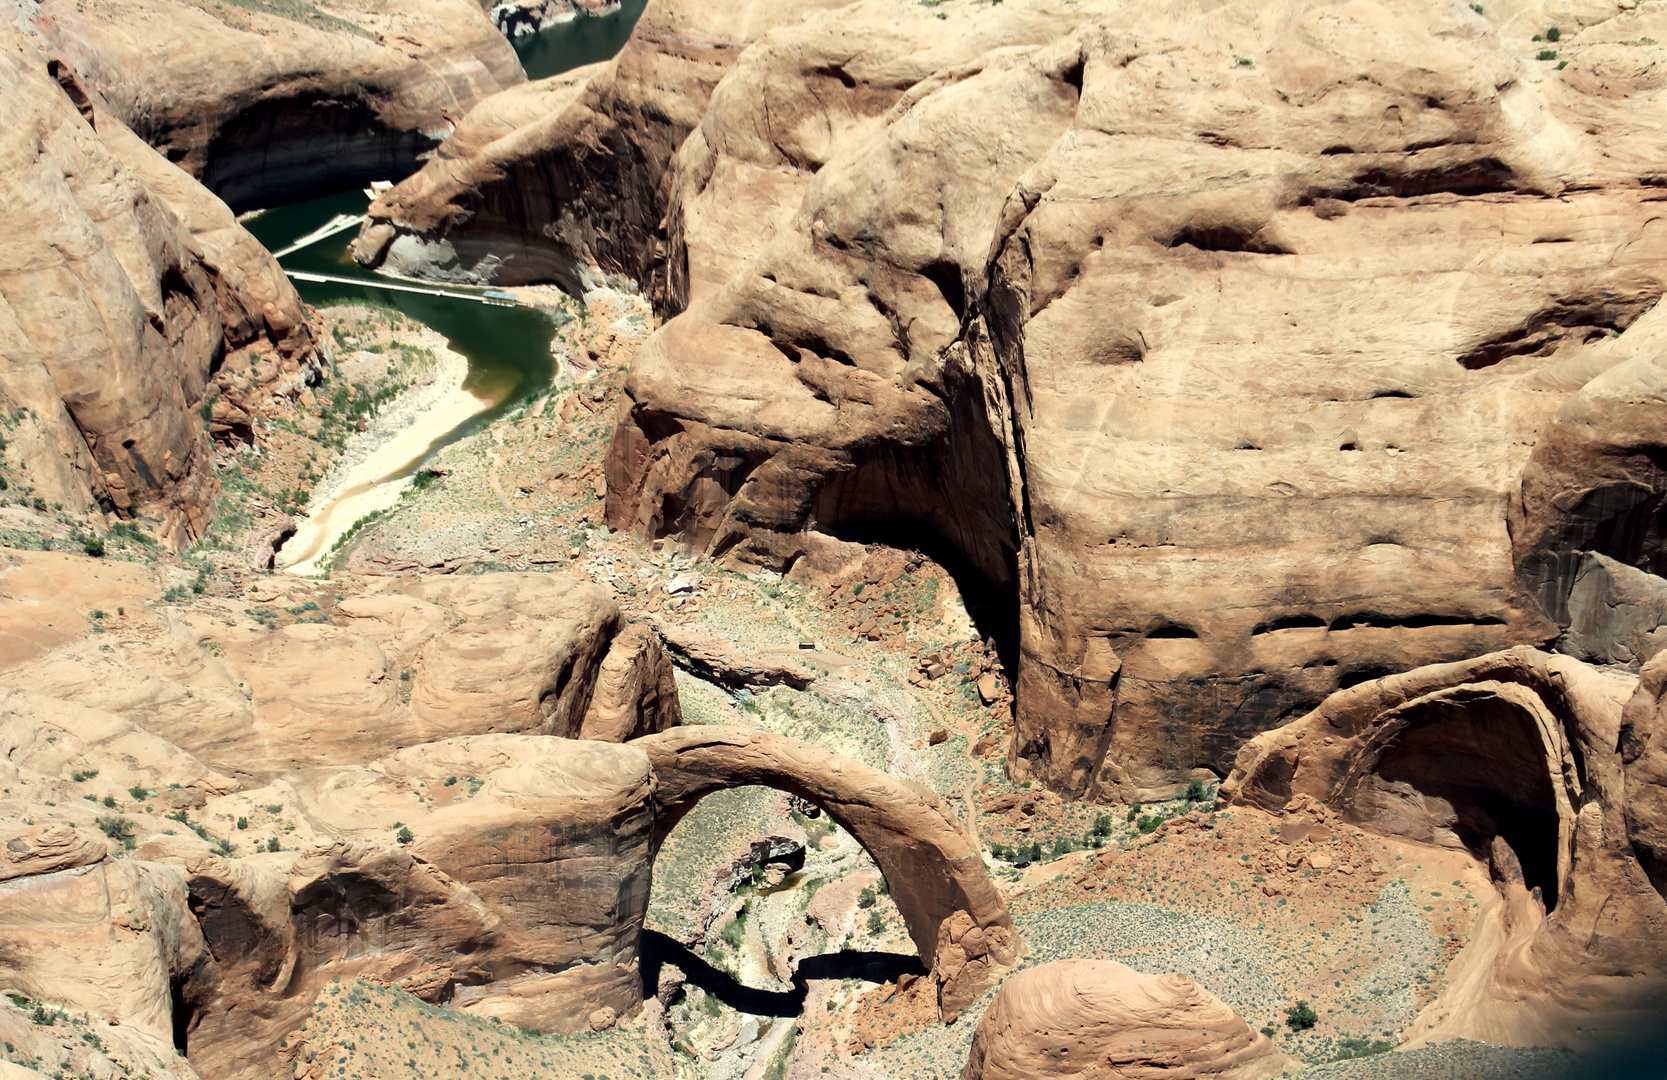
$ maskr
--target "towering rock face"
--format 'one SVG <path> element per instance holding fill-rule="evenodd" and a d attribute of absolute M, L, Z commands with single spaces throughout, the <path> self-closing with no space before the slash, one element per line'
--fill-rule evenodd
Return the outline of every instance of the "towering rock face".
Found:
<path fill-rule="evenodd" d="M 803 80 L 761 78 L 792 60 L 836 50 L 836 19 L 778 30 L 733 68 L 682 154 L 672 231 L 683 237 L 683 282 L 663 295 L 693 302 L 638 351 L 609 464 L 609 521 L 720 558 L 787 569 L 831 535 L 912 541 L 924 531 L 952 547 L 983 584 L 1017 600 L 1017 717 L 1009 770 L 1078 797 L 1138 799 L 1171 792 L 1199 767 L 1224 776 L 1243 740 L 1311 707 L 1335 689 L 1414 666 L 1582 632 L 1599 649 L 1649 654 L 1652 568 L 1660 532 L 1652 361 L 1667 255 L 1646 177 L 1667 135 L 1655 113 L 1657 45 L 1665 16 L 1632 11 L 1565 42 L 1565 69 L 1542 63 L 1468 7 L 1416 0 L 1282 3 L 1242 0 L 1200 15 L 1186 4 L 1083 10 L 1049 42 L 949 56 L 921 37 L 891 65 L 839 67 L 827 124 L 775 125 L 776 116 L 806 116 Z M 765 201 L 761 167 L 797 207 L 748 235 L 740 218 Z M 1564 594 L 1592 613 L 1604 588 L 1645 614 L 1572 624 Z M 1047 5 L 1012 3 L 956 19 L 1018 19 L 1045 39 Z M 1621 568 L 1571 588 L 1584 549 Z M 1591 423 L 1611 397 L 1633 410 L 1621 431 Z"/>
<path fill-rule="evenodd" d="M 1565 631 L 1564 650 L 1597 663 L 1644 663 L 1667 647 L 1667 581 L 1663 500 L 1667 485 L 1663 454 L 1667 428 L 1667 310 L 1658 307 L 1618 338 L 1596 344 L 1584 359 L 1587 370 L 1597 372 L 1562 403 L 1540 432 L 1521 478 L 1520 493 L 1511 506 L 1510 523 L 1515 555 L 1523 587 Z"/>
<path fill-rule="evenodd" d="M 204 6 L 181 0 L 44 0 L 34 21 L 70 65 L 110 102 L 114 111 L 140 136 L 234 207 L 271 204 L 317 190 L 401 176 L 416 168 L 418 155 L 434 147 L 478 99 L 525 79 L 508 42 L 473 0 L 426 0 L 419 4 L 387 4 L 369 0 L 332 4 L 329 13 L 301 4 L 282 15 L 283 5 Z"/>
<path fill-rule="evenodd" d="M 1479 923 L 1450 969 L 1447 989 L 1418 1016 L 1413 1029 L 1414 1043 L 1465 1037 L 1499 1044 L 1600 1046 L 1667 1002 L 1667 902 L 1663 902 L 1660 841 L 1663 722 L 1656 708 L 1663 666 L 1653 662 L 1640 682 L 1601 672 L 1573 659 L 1522 647 L 1472 660 L 1417 669 L 1338 692 L 1307 716 L 1246 743 L 1221 799 L 1299 815 L 1308 804 L 1321 803 L 1368 831 L 1467 853 L 1488 869 L 1497 893 L 1484 898 Z"/>
<path fill-rule="evenodd" d="M 546 79 L 483 102 L 422 170 L 377 199 L 353 251 L 362 264 L 439 279 L 509 284 L 552 280 L 577 293 L 614 274 L 646 282 L 661 276 L 665 253 L 662 222 L 669 204 L 674 154 L 701 117 L 715 86 L 745 45 L 775 25 L 789 23 L 820 7 L 837 6 L 838 0 L 803 0 L 737 9 L 671 0 L 653 0 L 642 15 L 629 45 L 612 61 Z"/>
<path fill-rule="evenodd" d="M 1005 981 L 977 1028 L 962 1080 L 1119 1080 L 1157 1076 L 1206 1076 L 1232 1080 L 1259 1080 L 1280 1075 L 1290 1062 L 1265 1035 L 1255 1033 L 1233 1009 L 1183 975 L 1144 975 L 1113 961 L 1056 961 L 1017 973 Z"/>
<path fill-rule="evenodd" d="M 11 451 L 41 496 L 78 511 L 93 507 L 154 515 L 177 543 L 199 534 L 215 491 L 207 471 L 208 435 L 199 413 L 214 368 L 226 350 L 254 345 L 271 350 L 299 384 L 313 360 L 313 345 L 299 299 L 274 263 L 218 202 L 127 131 L 70 69 L 5 24 L 0 26 L 0 118 L 7 133 L 0 150 L 7 228 L 0 242 L 0 396 L 18 424 Z"/>

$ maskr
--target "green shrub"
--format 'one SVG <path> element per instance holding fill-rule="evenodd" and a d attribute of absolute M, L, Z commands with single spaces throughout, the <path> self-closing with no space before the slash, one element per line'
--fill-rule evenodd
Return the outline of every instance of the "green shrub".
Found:
<path fill-rule="evenodd" d="M 277 853 L 280 849 L 278 837 L 274 836 L 269 838 L 266 845 L 266 851 L 270 853 Z"/>
<path fill-rule="evenodd" d="M 80 771 L 73 771 L 71 777 L 74 782 L 83 782 L 95 778 L 98 774 L 100 770 L 96 769 Z"/>
<path fill-rule="evenodd" d="M 1110 815 L 1106 813 L 1097 814 L 1090 835 L 1097 837 L 1104 837 L 1109 836 L 1112 830 L 1112 820 Z"/>
<path fill-rule="evenodd" d="M 1202 779 L 1194 778 L 1188 784 L 1184 797 L 1187 802 L 1194 803 L 1204 801 L 1206 797 L 1206 791 Z"/>
<path fill-rule="evenodd" d="M 105 545 L 101 539 L 94 537 L 84 541 L 82 546 L 85 553 L 90 556 L 97 558 L 105 556 Z"/>
<path fill-rule="evenodd" d="M 124 817 L 118 816 L 101 816 L 96 819 L 96 824 L 106 836 L 121 843 L 126 850 L 133 850 L 135 843 L 132 823 Z"/>
<path fill-rule="evenodd" d="M 1545 33 L 1544 37 L 1546 41 L 1554 43 L 1560 41 L 1561 34 L 1559 27 L 1551 27 Z"/>
<path fill-rule="evenodd" d="M 733 949 L 739 949 L 744 933 L 744 927 L 746 918 L 750 909 L 751 901 L 746 901 L 734 917 L 721 928 L 719 936 L 721 940 Z"/>
<path fill-rule="evenodd" d="M 1371 1056 L 1388 1052 L 1392 1049 L 1394 1044 L 1387 1040 L 1370 1040 L 1364 1037 L 1345 1037 L 1341 1041 L 1339 1050 L 1331 1061 L 1341 1061 Z"/>
<path fill-rule="evenodd" d="M 875 892 L 872 888 L 865 888 L 860 891 L 857 901 L 857 906 L 862 909 L 867 909 L 875 906 L 877 899 Z"/>
<path fill-rule="evenodd" d="M 1294 1031 L 1305 1031 L 1311 1029 L 1317 1024 L 1319 1017 L 1305 998 L 1286 1008 L 1286 1023 Z"/>
<path fill-rule="evenodd" d="M 408 827 L 402 825 L 399 829 L 396 835 L 397 841 L 403 845 L 407 845 L 413 842 L 415 838 L 414 835 Z"/>
<path fill-rule="evenodd" d="M 879 910 L 871 910 L 868 917 L 867 924 L 867 928 L 870 934 L 878 934 L 884 930 L 885 925 L 885 921 Z"/>
<path fill-rule="evenodd" d="M 1166 819 L 1160 815 L 1140 816 L 1137 822 L 1137 827 L 1142 834 L 1149 834 L 1155 831 Z"/>
<path fill-rule="evenodd" d="M 1543 49 L 1537 55 L 1537 59 L 1543 61 L 1556 60 L 1558 55 L 1555 50 Z"/>

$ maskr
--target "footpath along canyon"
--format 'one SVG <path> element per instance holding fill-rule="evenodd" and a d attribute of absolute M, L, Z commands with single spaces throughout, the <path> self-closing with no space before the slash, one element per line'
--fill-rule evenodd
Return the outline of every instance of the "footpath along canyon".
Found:
<path fill-rule="evenodd" d="M 1667 1068 L 1667 0 L 0 0 L 0 1080 L 1008 1080 L 1645 1077 Z"/>

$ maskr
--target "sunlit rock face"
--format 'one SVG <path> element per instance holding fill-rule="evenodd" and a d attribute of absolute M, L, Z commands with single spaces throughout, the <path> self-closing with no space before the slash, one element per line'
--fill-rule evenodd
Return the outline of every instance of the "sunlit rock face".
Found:
<path fill-rule="evenodd" d="M 1658 18 L 1631 12 L 1552 66 L 1461 4 L 1269 2 L 1197 12 L 1176 4 L 1082 10 L 1049 32 L 1047 5 L 1002 5 L 963 24 L 995 28 L 1028 17 L 1034 36 L 993 51 L 967 29 L 968 56 L 887 5 L 853 5 L 842 16 L 895 17 L 876 49 L 897 54 L 872 70 L 855 58 L 827 88 L 840 120 L 815 140 L 758 147 L 759 117 L 796 116 L 803 83 L 785 75 L 850 25 L 817 18 L 775 34 L 736 63 L 683 152 L 668 237 L 686 272 L 667 305 L 690 304 L 637 353 L 609 465 L 609 521 L 726 560 L 787 570 L 835 537 L 935 543 L 959 555 L 969 582 L 1004 600 L 1017 711 L 1008 771 L 1075 797 L 1133 801 L 1174 793 L 1199 769 L 1224 777 L 1244 740 L 1308 710 L 1333 691 L 1400 670 L 1566 636 L 1572 652 L 1635 661 L 1652 654 L 1661 482 L 1644 429 L 1663 416 L 1652 365 L 1665 325 L 1655 310 L 1667 264 L 1648 179 L 1663 127 L 1640 103 L 1658 95 L 1649 53 L 1598 43 Z M 761 206 L 771 197 L 743 163 L 764 164 L 792 211 L 721 218 L 718 206 Z M 1613 400 L 1632 412 L 1612 435 L 1594 421 Z M 893 92 L 885 80 L 913 63 L 923 69 Z"/>
<path fill-rule="evenodd" d="M 12 423 L 13 459 L 41 499 L 78 511 L 96 506 L 108 512 L 156 517 L 162 537 L 179 545 L 202 534 L 218 487 L 209 469 L 209 433 L 201 415 L 216 367 L 231 349 L 258 348 L 272 361 L 273 392 L 291 391 L 316 374 L 318 359 L 299 297 L 268 254 L 235 221 L 224 205 L 137 138 L 67 63 L 7 23 L 0 25 L 0 121 L 12 135 L 0 147 L 8 224 L 0 243 L 0 397 Z"/>

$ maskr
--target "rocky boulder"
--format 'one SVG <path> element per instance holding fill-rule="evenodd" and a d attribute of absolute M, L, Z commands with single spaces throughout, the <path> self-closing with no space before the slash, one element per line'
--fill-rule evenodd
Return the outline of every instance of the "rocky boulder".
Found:
<path fill-rule="evenodd" d="M 1145 975 L 1114 961 L 1072 960 L 1049 963 L 1013 974 L 1004 983 L 976 1029 L 962 1080 L 1131 1080 L 1156 1076 L 1220 1077 L 1224 1080 L 1259 1080 L 1280 1075 L 1290 1063 L 1266 1035 L 1254 1032 L 1233 1009 L 1182 974 Z"/>

